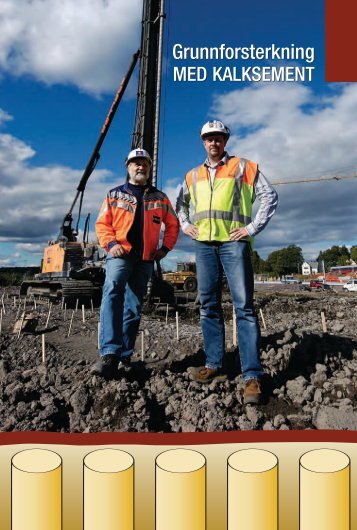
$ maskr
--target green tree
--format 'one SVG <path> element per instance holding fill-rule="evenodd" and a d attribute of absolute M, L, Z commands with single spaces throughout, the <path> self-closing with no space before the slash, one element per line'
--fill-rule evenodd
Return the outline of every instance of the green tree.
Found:
<path fill-rule="evenodd" d="M 349 251 L 345 245 L 344 244 L 341 248 L 340 246 L 340 264 L 342 265 L 346 265 L 350 263 L 351 256 Z"/>
<path fill-rule="evenodd" d="M 350 255 L 352 260 L 356 263 L 357 263 L 357 245 L 355 245 L 351 247 Z"/>
<path fill-rule="evenodd" d="M 304 261 L 301 248 L 295 245 L 289 245 L 288 247 L 272 252 L 268 257 L 266 261 L 266 269 L 272 271 L 276 276 L 280 276 L 295 273 L 301 272 L 301 266 Z"/>
<path fill-rule="evenodd" d="M 264 266 L 265 264 L 264 260 L 260 258 L 260 257 L 257 251 L 253 250 L 251 254 L 251 259 L 252 263 L 253 271 L 255 274 L 264 272 L 265 268 Z"/>
<path fill-rule="evenodd" d="M 332 247 L 320 252 L 318 257 L 318 261 L 320 262 L 324 261 L 325 266 L 325 270 L 329 270 L 333 266 L 341 265 L 345 265 L 349 263 L 351 257 L 350 253 L 345 245 L 341 246 L 334 245 Z"/>

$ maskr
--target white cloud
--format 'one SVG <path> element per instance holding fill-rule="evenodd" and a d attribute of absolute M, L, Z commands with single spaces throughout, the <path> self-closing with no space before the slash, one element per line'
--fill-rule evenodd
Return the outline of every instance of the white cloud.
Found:
<path fill-rule="evenodd" d="M 177 248 L 176 247 L 175 252 L 171 252 L 167 254 L 167 256 L 163 259 L 162 263 L 162 267 L 164 271 L 176 271 L 178 262 L 191 262 L 195 261 L 195 256 L 194 252 L 187 252 Z"/>
<path fill-rule="evenodd" d="M 30 160 L 36 152 L 23 142 L 15 137 L 4 133 L 0 138 L 0 240 L 5 243 L 17 243 L 16 248 L 26 252 L 37 253 L 48 240 L 58 236 L 60 225 L 74 198 L 76 190 L 73 183 L 78 183 L 82 175 L 82 171 L 63 166 L 31 166 Z M 86 214 L 89 210 L 95 219 L 101 203 L 109 186 L 106 180 L 112 174 L 107 170 L 103 169 L 94 171 L 85 193 L 82 212 Z M 73 213 L 75 221 L 79 203 L 78 201 Z"/>
<path fill-rule="evenodd" d="M 0 107 L 0 126 L 2 126 L 5 122 L 10 121 L 13 119 L 12 116 L 2 109 Z"/>
<path fill-rule="evenodd" d="M 140 0 L 71 0 L 2 0 L 0 4 L 0 70 L 19 76 L 28 74 L 47 84 L 73 84 L 85 91 L 97 94 L 114 89 L 129 66 L 130 58 L 139 46 L 140 24 L 142 9 Z"/>
<path fill-rule="evenodd" d="M 171 181 L 166 183 L 163 188 L 164 193 L 167 195 L 174 209 L 176 208 L 176 200 L 180 190 L 182 184 L 181 182 L 175 185 L 175 183 Z"/>
<path fill-rule="evenodd" d="M 27 252 L 32 253 L 38 254 L 43 252 L 43 245 L 39 244 L 29 243 L 17 243 L 14 247 L 22 251 L 23 250 Z M 18 257 L 22 254 L 18 253 L 17 253 L 16 257 Z"/>
<path fill-rule="evenodd" d="M 346 85 L 327 96 L 319 96 L 309 87 L 298 84 L 253 84 L 246 88 L 215 97 L 213 111 L 231 126 L 234 132 L 242 129 L 242 133 L 233 135 L 228 148 L 245 156 L 261 162 L 272 179 L 291 178 L 295 176 L 306 177 L 346 166 L 357 165 L 357 157 L 355 147 L 357 132 L 357 84 Z"/>
<path fill-rule="evenodd" d="M 347 84 L 340 87 L 333 87 L 328 95 L 318 95 L 309 87 L 298 84 L 255 84 L 246 88 L 215 97 L 212 111 L 232 128 L 233 133 L 228 146 L 230 152 L 259 162 L 263 173 L 271 180 L 293 180 L 324 175 L 351 175 L 357 171 L 356 139 L 357 135 L 357 84 Z M 357 214 L 356 179 L 282 186 L 277 187 L 279 194 L 279 207 L 268 228 L 257 239 L 257 249 L 265 255 L 273 249 L 295 243 L 303 248 L 309 258 L 316 257 L 318 251 L 335 244 L 352 244 L 355 240 L 355 229 Z"/>

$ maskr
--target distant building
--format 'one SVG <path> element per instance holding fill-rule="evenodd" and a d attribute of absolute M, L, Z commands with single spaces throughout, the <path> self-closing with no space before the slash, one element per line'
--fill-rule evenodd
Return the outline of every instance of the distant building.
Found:
<path fill-rule="evenodd" d="M 302 265 L 302 274 L 304 275 L 317 274 L 318 272 L 318 263 L 317 261 L 313 261 L 311 262 L 304 262 Z"/>
<path fill-rule="evenodd" d="M 339 276 L 350 276 L 351 274 L 356 275 L 357 273 L 357 265 L 347 265 L 341 266 L 337 265 L 339 266 L 334 266 L 330 268 L 330 273 Z"/>

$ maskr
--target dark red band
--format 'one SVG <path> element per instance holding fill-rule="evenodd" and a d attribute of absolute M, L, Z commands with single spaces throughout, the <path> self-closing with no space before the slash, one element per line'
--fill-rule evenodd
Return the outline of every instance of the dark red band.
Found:
<path fill-rule="evenodd" d="M 325 5 L 325 80 L 328 82 L 357 82 L 357 61 L 356 57 L 357 47 L 356 33 L 357 5 L 356 0 L 326 0 Z"/>
<path fill-rule="evenodd" d="M 154 433 L 145 433 L 109 432 L 86 434 L 77 434 L 42 432 L 18 432 L 0 433 L 0 445 L 31 444 L 97 445 L 129 444 L 136 445 L 196 445 L 242 443 L 255 443 L 270 442 L 277 443 L 298 442 L 307 443 L 311 442 L 340 443 L 357 443 L 357 431 L 311 430 L 299 430 L 295 431 L 248 431 L 193 433 L 174 433 L 170 434 Z"/>

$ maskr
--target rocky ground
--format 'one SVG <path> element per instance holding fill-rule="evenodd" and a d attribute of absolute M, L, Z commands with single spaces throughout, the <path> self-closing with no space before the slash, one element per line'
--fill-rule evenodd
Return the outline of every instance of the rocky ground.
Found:
<path fill-rule="evenodd" d="M 36 311 L 33 302 L 27 302 L 26 313 L 33 313 L 37 320 L 34 330 L 12 333 L 14 323 L 22 312 L 24 301 L 14 300 L 15 291 L 5 290 L 3 301 L 5 310 L 0 337 L 0 431 L 39 430 L 69 432 L 123 431 L 189 432 L 196 431 L 319 429 L 357 429 L 357 340 L 356 336 L 357 294 L 340 292 L 312 293 L 286 286 L 278 291 L 262 287 L 256 293 L 256 304 L 261 322 L 261 309 L 267 329 L 262 325 L 262 359 L 267 376 L 265 384 L 266 399 L 260 407 L 242 404 L 242 384 L 237 353 L 233 345 L 231 305 L 228 300 L 224 303 L 226 320 L 226 352 L 224 367 L 228 376 L 226 381 L 201 385 L 190 380 L 189 368 L 204 363 L 202 336 L 200 330 L 198 309 L 191 301 L 179 309 L 179 340 L 176 336 L 175 312 L 170 310 L 166 324 L 165 306 L 152 307 L 143 317 L 132 370 L 119 372 L 117 379 L 107 380 L 90 374 L 90 367 L 97 358 L 98 309 L 86 308 L 84 323 L 81 309 L 64 311 L 60 304 L 52 305 L 47 328 L 48 306 L 46 301 L 37 302 Z M 45 363 L 42 359 L 42 334 L 45 338 Z M 325 315 L 327 331 L 323 332 L 321 312 Z M 71 331 L 68 337 L 71 316 L 73 315 Z"/>

